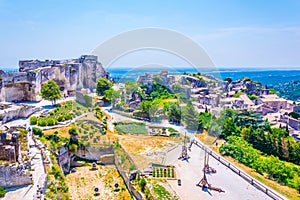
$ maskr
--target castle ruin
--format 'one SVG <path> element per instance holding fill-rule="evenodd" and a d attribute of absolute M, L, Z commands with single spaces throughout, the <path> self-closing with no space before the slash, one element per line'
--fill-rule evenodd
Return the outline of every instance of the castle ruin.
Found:
<path fill-rule="evenodd" d="M 74 93 L 79 90 L 83 89 L 95 90 L 97 79 L 101 77 L 108 77 L 108 74 L 97 60 L 97 56 L 91 55 L 82 55 L 80 58 L 67 60 L 47 60 L 43 61 L 37 60 L 23 60 L 19 61 L 19 72 L 6 73 L 0 70 L 0 100 L 9 102 L 30 101 L 40 101 L 41 99 L 40 93 L 42 85 L 49 80 L 54 80 L 59 86 L 64 97 Z"/>

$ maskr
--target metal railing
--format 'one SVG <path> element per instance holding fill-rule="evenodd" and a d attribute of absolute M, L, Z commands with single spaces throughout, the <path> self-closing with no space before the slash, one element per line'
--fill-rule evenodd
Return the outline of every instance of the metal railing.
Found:
<path fill-rule="evenodd" d="M 194 144 L 198 146 L 198 147 L 202 149 L 222 164 L 230 169 L 252 185 L 266 194 L 270 197 L 276 200 L 283 200 L 287 199 L 283 197 L 269 188 L 264 185 L 260 182 L 254 178 L 250 176 L 228 161 L 218 154 L 213 151 L 202 143 L 193 139 L 192 141 L 191 139 L 190 147 Z"/>

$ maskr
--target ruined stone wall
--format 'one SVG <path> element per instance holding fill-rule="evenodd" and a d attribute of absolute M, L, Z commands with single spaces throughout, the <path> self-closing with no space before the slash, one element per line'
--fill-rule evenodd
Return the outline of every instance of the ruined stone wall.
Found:
<path fill-rule="evenodd" d="M 63 147 L 59 149 L 59 154 L 57 158 L 58 159 L 58 163 L 60 167 L 64 174 L 68 173 L 70 169 L 70 157 L 68 149 L 64 147 Z"/>
<path fill-rule="evenodd" d="M 39 111 L 42 108 L 38 108 L 33 106 L 24 105 L 20 105 L 22 106 L 19 106 L 14 109 L 10 109 L 5 112 L 1 114 L 2 118 L 2 123 L 5 123 L 14 119 L 21 118 L 26 118 L 35 112 Z"/>
<path fill-rule="evenodd" d="M 20 186 L 25 185 L 32 184 L 32 179 L 28 175 L 27 176 L 23 170 L 17 169 L 17 167 L 4 166 L 0 166 L 0 186 L 6 188 Z"/>
<path fill-rule="evenodd" d="M 41 61 L 37 60 L 19 61 L 19 72 L 3 74 L 1 76 L 3 80 L 0 87 L 0 100 L 9 102 L 14 101 L 41 101 L 41 96 L 40 96 L 42 84 L 50 80 L 54 80 L 57 83 L 61 90 L 63 95 L 67 95 L 69 90 L 70 91 L 80 90 L 84 88 L 89 89 L 91 91 L 95 90 L 97 79 L 101 77 L 108 77 L 108 74 L 97 60 L 97 56 L 85 55 L 78 59 L 64 60 L 51 60 Z"/>
<path fill-rule="evenodd" d="M 41 86 L 41 73 L 39 72 L 35 72 L 31 71 L 33 72 L 18 72 L 8 73 L 2 76 L 3 80 L 3 82 L 1 90 L 1 99 L 4 101 L 9 101 L 7 102 L 16 101 L 38 101 L 42 99 L 39 95 Z"/>

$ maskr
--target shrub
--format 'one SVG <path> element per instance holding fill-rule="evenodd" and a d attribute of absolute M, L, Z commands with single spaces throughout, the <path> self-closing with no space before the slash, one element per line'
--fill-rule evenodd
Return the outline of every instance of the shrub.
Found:
<path fill-rule="evenodd" d="M 36 116 L 31 116 L 30 119 L 30 124 L 32 125 L 36 125 L 38 120 L 38 117 Z"/>
<path fill-rule="evenodd" d="M 6 189 L 4 187 L 0 187 L 0 197 L 4 197 L 6 193 Z"/>
<path fill-rule="evenodd" d="M 39 119 L 37 124 L 40 126 L 47 126 L 48 124 L 47 123 L 47 119 L 46 118 L 42 118 L 40 119 Z"/>
<path fill-rule="evenodd" d="M 77 132 L 76 127 L 72 126 L 69 130 L 70 131 L 68 131 L 70 135 L 74 135 L 78 133 Z"/>
<path fill-rule="evenodd" d="M 72 151 L 76 152 L 78 148 L 78 146 L 77 145 L 73 143 L 74 144 L 69 145 L 69 150 Z"/>
<path fill-rule="evenodd" d="M 179 132 L 173 128 L 170 128 L 168 130 L 170 133 Z"/>
<path fill-rule="evenodd" d="M 143 178 L 141 179 L 140 179 L 139 183 L 139 187 L 140 187 L 142 192 L 144 192 L 146 184 L 146 180 Z"/>
<path fill-rule="evenodd" d="M 38 128 L 34 127 L 32 129 L 34 134 L 37 135 L 41 137 L 43 134 L 42 130 Z"/>

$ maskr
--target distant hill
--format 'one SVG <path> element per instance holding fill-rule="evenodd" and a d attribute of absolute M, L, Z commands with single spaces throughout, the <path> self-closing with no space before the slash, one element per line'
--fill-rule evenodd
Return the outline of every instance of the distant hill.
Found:
<path fill-rule="evenodd" d="M 276 85 L 275 85 L 271 88 L 274 88 L 277 93 L 278 91 L 279 96 L 295 101 L 300 101 L 300 80 L 297 80 L 288 82 L 282 83 L 280 83 Z"/>

